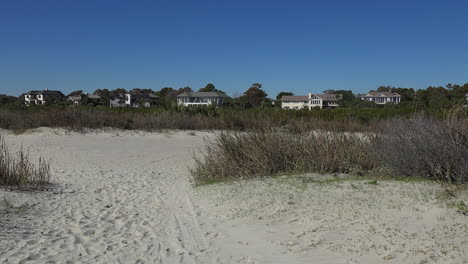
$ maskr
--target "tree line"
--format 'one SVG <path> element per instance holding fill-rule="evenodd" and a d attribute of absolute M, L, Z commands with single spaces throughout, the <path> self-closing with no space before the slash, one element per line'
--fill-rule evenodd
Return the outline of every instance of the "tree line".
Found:
<path fill-rule="evenodd" d="M 388 86 L 380 86 L 376 89 L 371 91 L 397 93 L 402 96 L 400 105 L 391 107 L 411 107 L 421 109 L 425 108 L 438 109 L 450 108 L 454 105 L 463 105 L 467 103 L 466 94 L 468 94 L 468 83 L 461 85 L 448 83 L 445 87 L 439 86 L 430 86 L 425 89 L 419 89 Z M 263 88 L 261 83 L 253 83 L 241 96 L 225 100 L 223 107 L 240 109 L 244 109 L 262 107 L 281 107 L 281 96 L 294 95 L 294 93 L 286 91 L 280 92 L 272 99 Z M 176 97 L 185 92 L 195 92 L 191 87 L 185 87 L 176 89 L 171 87 L 164 87 L 158 90 L 135 88 L 128 91 L 123 88 L 119 88 L 111 90 L 107 89 L 97 89 L 92 93 L 100 97 L 100 104 L 107 105 L 103 102 L 107 102 L 111 99 L 121 97 L 126 93 L 150 93 L 155 94 L 160 97 L 159 106 L 166 108 L 174 107 L 176 104 Z M 362 94 L 356 94 L 349 90 L 326 90 L 322 93 L 335 94 L 341 94 L 342 98 L 340 106 L 346 108 L 369 108 L 378 107 L 375 103 L 361 100 Z M 5 105 L 20 104 L 24 103 L 24 96 L 16 97 L 4 95 L 0 95 L 0 105 Z M 217 89 L 214 84 L 210 83 L 196 91 L 201 92 L 214 92 L 225 93 L 224 91 Z M 70 93 L 67 96 L 85 95 L 81 89 Z"/>

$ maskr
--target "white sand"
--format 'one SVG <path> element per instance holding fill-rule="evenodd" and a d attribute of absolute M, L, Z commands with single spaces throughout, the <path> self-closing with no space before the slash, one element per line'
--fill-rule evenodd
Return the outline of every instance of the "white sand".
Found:
<path fill-rule="evenodd" d="M 6 139 L 11 149 L 18 149 L 21 145 L 30 147 L 31 155 L 35 157 L 40 154 L 51 159 L 53 177 L 56 187 L 47 192 L 22 192 L 0 191 L 0 263 L 294 263 L 468 263 L 468 217 L 445 205 L 441 199 L 442 189 L 437 184 L 422 182 L 380 182 L 376 185 L 367 184 L 363 181 L 344 181 L 326 184 L 303 183 L 301 179 L 270 179 L 211 185 L 194 188 L 189 183 L 189 167 L 193 165 L 192 152 L 203 145 L 203 137 L 210 134 L 201 132 L 190 133 L 184 132 L 161 133 L 103 132 L 83 135 L 43 129 L 32 133 L 13 135 L 7 132 Z"/>

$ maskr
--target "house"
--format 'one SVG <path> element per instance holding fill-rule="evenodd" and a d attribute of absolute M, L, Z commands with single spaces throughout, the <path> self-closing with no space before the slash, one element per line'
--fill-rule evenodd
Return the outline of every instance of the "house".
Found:
<path fill-rule="evenodd" d="M 87 94 L 81 94 L 67 97 L 69 98 L 66 100 L 75 106 L 82 105 L 87 105 L 91 104 L 95 105 L 99 104 L 100 98 L 100 96 L 92 94 L 86 93 Z"/>
<path fill-rule="evenodd" d="M 25 104 L 29 106 L 29 105 L 33 104 L 34 105 L 43 105 L 47 103 L 51 103 L 59 101 L 66 98 L 64 94 L 60 91 L 56 90 L 50 90 L 46 89 L 41 91 L 39 90 L 32 90 L 28 92 L 24 95 L 25 97 Z"/>
<path fill-rule="evenodd" d="M 339 106 L 339 102 L 342 98 L 342 94 L 315 94 L 309 93 L 308 95 L 300 96 L 283 96 L 281 99 L 282 105 L 282 109 L 293 109 L 297 110 L 300 109 L 304 109 L 321 108 L 319 109 L 328 108 L 335 108 Z"/>
<path fill-rule="evenodd" d="M 326 108 L 335 108 L 339 106 L 339 102 L 342 98 L 342 94 L 312 94 L 311 98 L 309 101 L 310 106 L 309 104 L 310 109 L 317 107 L 321 109 Z"/>
<path fill-rule="evenodd" d="M 109 100 L 109 106 L 112 107 L 124 107 L 125 105 L 125 95 L 121 94 L 116 94 L 110 99 Z"/>
<path fill-rule="evenodd" d="M 386 92 L 380 92 L 372 91 L 362 96 L 361 95 L 362 100 L 369 101 L 373 102 L 377 104 L 386 104 L 388 103 L 397 104 L 401 102 L 401 95 L 397 94 L 398 93 Z"/>
<path fill-rule="evenodd" d="M 147 108 L 158 104 L 159 100 L 159 96 L 156 95 L 151 93 L 131 92 L 126 94 L 125 95 L 125 106 L 136 107 L 142 107 L 140 106 L 147 107 Z"/>
<path fill-rule="evenodd" d="M 187 106 L 206 106 L 214 104 L 219 106 L 223 104 L 224 100 L 229 98 L 231 98 L 224 93 L 220 92 L 184 92 L 176 97 L 177 99 L 177 103 L 178 105 Z"/>
<path fill-rule="evenodd" d="M 282 109 L 292 109 L 297 110 L 302 109 L 307 105 L 310 98 L 308 98 L 310 97 L 306 95 L 304 96 L 282 96 L 281 99 L 281 105 Z"/>

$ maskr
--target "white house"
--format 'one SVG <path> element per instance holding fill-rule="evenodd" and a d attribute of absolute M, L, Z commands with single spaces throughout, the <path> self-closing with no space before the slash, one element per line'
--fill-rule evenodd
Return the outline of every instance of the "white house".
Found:
<path fill-rule="evenodd" d="M 147 107 L 147 108 L 156 105 L 159 101 L 159 96 L 156 95 L 151 93 L 135 93 L 131 92 L 126 94 L 125 95 L 125 106 L 136 107 L 142 107 L 140 106 Z"/>
<path fill-rule="evenodd" d="M 401 102 L 401 95 L 397 94 L 398 93 L 384 92 L 380 92 L 372 91 L 361 97 L 363 99 L 361 100 L 369 101 L 373 102 L 377 104 L 385 104 L 390 103 L 397 104 Z"/>
<path fill-rule="evenodd" d="M 50 90 L 46 89 L 41 91 L 39 90 L 32 90 L 26 93 L 25 96 L 25 104 L 29 106 L 30 105 L 43 105 L 50 101 L 50 103 L 61 99 L 65 99 L 65 95 L 60 91 L 56 90 Z"/>
<path fill-rule="evenodd" d="M 125 105 L 125 95 L 121 94 L 116 94 L 110 99 L 109 100 L 109 106 L 112 107 L 124 107 Z"/>
<path fill-rule="evenodd" d="M 339 106 L 339 102 L 343 96 L 340 94 L 315 94 L 309 93 L 308 95 L 302 96 L 283 96 L 281 99 L 283 109 L 311 109 L 316 107 L 321 109 L 326 108 L 335 108 Z"/>
<path fill-rule="evenodd" d="M 187 106 L 206 106 L 214 104 L 217 105 L 222 105 L 225 99 L 229 98 L 231 98 L 224 93 L 220 92 L 184 92 L 176 97 L 177 99 L 177 103 L 178 105 Z"/>
<path fill-rule="evenodd" d="M 342 98 L 342 94 L 311 94 L 313 95 L 308 95 L 312 97 L 309 101 L 309 108 L 319 107 L 320 109 L 327 108 L 335 108 L 339 106 L 339 102 Z"/>

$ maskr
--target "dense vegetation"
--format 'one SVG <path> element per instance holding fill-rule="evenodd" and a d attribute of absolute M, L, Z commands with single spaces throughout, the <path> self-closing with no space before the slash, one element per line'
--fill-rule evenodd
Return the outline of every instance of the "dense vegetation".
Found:
<path fill-rule="evenodd" d="M 281 110 L 280 96 L 293 94 L 289 92 L 280 92 L 274 100 L 270 99 L 260 83 L 254 83 L 241 97 L 228 99 L 222 107 L 190 107 L 184 108 L 177 106 L 175 99 L 178 94 L 193 90 L 189 87 L 175 89 L 168 87 L 163 88 L 159 91 L 135 88 L 132 92 L 145 93 L 155 93 L 160 96 L 160 105 L 149 109 L 136 108 L 109 108 L 104 102 L 127 91 L 121 87 L 115 90 L 101 89 L 96 90 L 94 94 L 99 95 L 101 99 L 88 105 L 77 107 L 70 107 L 65 101 L 51 105 L 26 107 L 20 99 L 4 96 L 0 98 L 0 128 L 22 130 L 44 126 L 51 127 L 60 127 L 78 130 L 89 128 L 107 128 L 159 130 L 164 129 L 215 129 L 244 130 L 261 128 L 266 126 L 286 128 L 293 132 L 300 129 L 331 129 L 343 131 L 374 131 L 380 121 L 396 116 L 408 117 L 416 113 L 430 114 L 439 117 L 454 106 L 466 104 L 465 94 L 468 93 L 468 84 L 460 85 L 448 85 L 444 87 L 430 87 L 426 89 L 417 91 L 411 88 L 398 88 L 385 86 L 377 87 L 377 91 L 386 92 L 395 92 L 402 95 L 402 102 L 397 105 L 377 105 L 372 102 L 364 101 L 350 91 L 342 90 L 328 90 L 323 92 L 343 94 L 343 98 L 340 107 L 336 109 L 312 110 Z M 198 91 L 213 91 L 222 92 L 211 83 Z M 84 94 L 82 91 L 73 91 L 70 95 Z"/>
<path fill-rule="evenodd" d="M 317 129 L 347 131 L 374 131 L 382 120 L 397 116 L 409 117 L 416 112 L 411 108 L 388 107 L 372 109 L 350 108 L 342 108 L 319 111 L 295 110 L 283 110 L 278 108 L 262 107 L 247 109 L 219 108 L 211 107 L 177 108 L 166 109 L 158 108 L 140 109 L 128 108 L 88 107 L 46 106 L 24 107 L 26 106 L 16 107 L 0 108 L 0 128 L 20 131 L 41 127 L 47 127 L 64 128 L 74 130 L 110 128 L 129 129 L 127 130 L 139 129 L 151 131 L 167 129 L 220 130 L 236 130 L 240 131 L 260 129 L 266 127 L 281 127 L 291 132 L 300 131 L 306 129 Z M 425 112 L 438 116 L 442 116 L 445 110 L 426 110 Z"/>
<path fill-rule="evenodd" d="M 455 105 L 466 104 L 466 95 L 468 92 L 468 83 L 461 85 L 448 84 L 444 87 L 439 86 L 435 87 L 431 86 L 424 89 L 417 90 L 412 88 L 406 88 L 386 86 L 380 86 L 375 90 L 381 92 L 391 92 L 400 94 L 402 97 L 402 102 L 397 107 L 418 109 L 449 109 Z M 274 98 L 270 98 L 260 83 L 253 83 L 241 96 L 227 100 L 223 106 L 224 108 L 245 109 L 263 107 L 272 107 L 280 108 L 281 104 L 280 100 L 283 95 L 293 95 L 293 93 L 285 91 L 280 93 Z M 158 91 L 150 89 L 133 88 L 129 92 L 142 93 L 152 93 L 158 95 L 160 98 L 159 108 L 169 110 L 176 106 L 176 96 L 184 92 L 193 91 L 192 87 L 186 87 L 175 89 L 171 87 L 164 87 Z M 346 108 L 374 108 L 380 107 L 371 102 L 367 102 L 363 101 L 359 98 L 360 94 L 355 94 L 349 90 L 327 90 L 323 93 L 332 93 L 341 94 L 343 98 L 341 103 L 341 107 Z M 128 92 L 125 88 L 118 88 L 113 90 L 105 89 L 98 89 L 93 92 L 94 95 L 100 96 L 100 100 L 89 102 L 89 106 L 108 106 L 110 99 L 119 97 L 123 99 L 122 95 Z M 0 95 L 0 106 L 4 106 L 24 105 L 24 95 L 18 98 L 4 95 Z M 209 83 L 204 87 L 197 90 L 204 92 L 224 92 L 216 88 L 214 84 Z M 68 96 L 73 95 L 85 94 L 81 89 L 70 93 Z M 61 102 L 55 102 L 59 105 L 68 105 L 65 100 Z"/>

